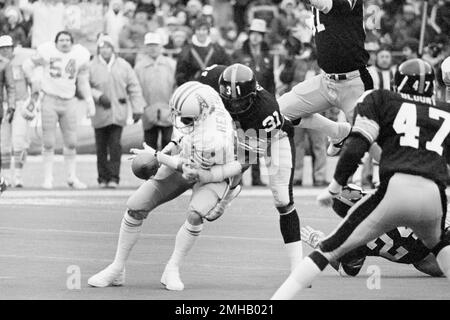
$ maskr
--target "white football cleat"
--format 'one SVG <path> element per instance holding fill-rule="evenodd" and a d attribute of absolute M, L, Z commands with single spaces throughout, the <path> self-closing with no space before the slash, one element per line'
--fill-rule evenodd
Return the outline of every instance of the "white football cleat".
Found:
<path fill-rule="evenodd" d="M 308 226 L 301 228 L 301 240 L 306 243 L 315 250 L 318 246 L 320 241 L 324 238 L 325 238 L 325 234 L 322 232 L 318 230 L 316 230 L 309 226 Z"/>
<path fill-rule="evenodd" d="M 327 149 L 327 155 L 331 157 L 337 156 L 341 150 L 347 137 L 350 135 L 352 127 L 349 123 L 342 123 L 343 128 L 344 132 L 342 136 L 338 138 L 329 138 L 329 145 Z"/>
<path fill-rule="evenodd" d="M 67 182 L 70 188 L 78 190 L 82 190 L 87 189 L 87 185 L 82 182 L 76 177 L 73 178 L 68 180 Z"/>
<path fill-rule="evenodd" d="M 118 270 L 113 269 L 111 265 L 110 265 L 98 273 L 92 276 L 88 280 L 88 284 L 93 287 L 97 287 L 102 288 L 110 286 L 121 286 L 125 284 L 125 269 L 117 271 Z"/>
<path fill-rule="evenodd" d="M 176 267 L 171 266 L 167 265 L 164 271 L 160 281 L 165 287 L 167 290 L 174 291 L 180 291 L 184 290 L 184 285 L 180 278 L 179 271 L 180 270 Z"/>
<path fill-rule="evenodd" d="M 53 188 L 53 181 L 50 179 L 45 179 L 43 185 L 42 183 L 42 188 L 48 190 L 54 189 Z"/>

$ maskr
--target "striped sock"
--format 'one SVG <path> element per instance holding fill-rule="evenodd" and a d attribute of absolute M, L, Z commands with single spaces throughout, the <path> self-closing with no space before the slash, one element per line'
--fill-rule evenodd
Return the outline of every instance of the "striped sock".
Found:
<path fill-rule="evenodd" d="M 181 264 L 183 260 L 188 253 L 194 245 L 203 228 L 203 224 L 195 226 L 186 221 L 180 228 L 176 236 L 175 245 L 174 250 L 168 264 L 173 267 L 178 268 Z"/>
<path fill-rule="evenodd" d="M 118 243 L 116 253 L 114 260 L 112 264 L 113 268 L 118 270 L 122 270 L 125 266 L 127 260 L 132 249 L 137 242 L 142 228 L 143 220 L 137 220 L 132 217 L 127 213 L 125 213 L 121 224 Z"/>

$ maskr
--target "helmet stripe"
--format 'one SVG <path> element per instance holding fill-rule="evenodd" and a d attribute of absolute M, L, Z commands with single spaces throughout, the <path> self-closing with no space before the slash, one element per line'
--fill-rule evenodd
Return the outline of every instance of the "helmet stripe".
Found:
<path fill-rule="evenodd" d="M 196 88 L 198 84 L 198 83 L 193 82 L 186 85 L 185 84 L 185 88 L 180 87 L 178 91 L 174 97 L 174 107 L 176 110 L 176 111 L 180 112 L 181 110 L 182 102 L 180 105 L 180 100 L 186 100 L 190 93 L 186 95 L 187 92 L 191 90 L 189 89 Z"/>
<path fill-rule="evenodd" d="M 421 60 L 418 60 L 420 72 L 419 90 L 417 91 L 421 94 L 425 93 L 424 92 L 425 86 L 426 66 L 425 63 Z"/>
<path fill-rule="evenodd" d="M 194 85 L 189 88 L 189 92 L 187 89 L 185 94 L 182 99 L 180 97 L 180 106 L 179 111 L 181 112 L 182 107 L 185 102 L 189 97 L 189 96 L 202 86 L 199 85 Z"/>
<path fill-rule="evenodd" d="M 237 98 L 236 89 L 236 82 L 237 74 L 239 66 L 237 63 L 233 68 L 232 70 L 231 77 L 231 88 L 232 98 Z"/>

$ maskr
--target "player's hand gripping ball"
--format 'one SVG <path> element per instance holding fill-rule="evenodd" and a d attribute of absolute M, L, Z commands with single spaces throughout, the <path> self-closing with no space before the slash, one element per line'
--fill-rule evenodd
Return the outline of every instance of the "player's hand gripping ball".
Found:
<path fill-rule="evenodd" d="M 158 170 L 159 164 L 157 159 L 154 154 L 146 153 L 142 153 L 135 156 L 133 160 L 131 165 L 133 174 L 140 179 L 147 180 L 154 176 Z"/>

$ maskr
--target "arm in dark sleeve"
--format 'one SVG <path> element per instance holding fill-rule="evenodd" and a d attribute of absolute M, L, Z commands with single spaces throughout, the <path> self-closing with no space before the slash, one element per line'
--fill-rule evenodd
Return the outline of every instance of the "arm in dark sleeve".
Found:
<path fill-rule="evenodd" d="M 365 153 L 370 149 L 371 143 L 359 133 L 352 133 L 347 140 L 343 149 L 343 151 L 335 170 L 334 178 L 341 186 L 345 186 L 350 176 L 354 174 L 361 160 Z"/>
<path fill-rule="evenodd" d="M 353 9 L 355 5 L 358 0 L 333 0 L 333 4 L 332 8 L 329 13 L 332 14 L 346 14 L 350 13 Z"/>

